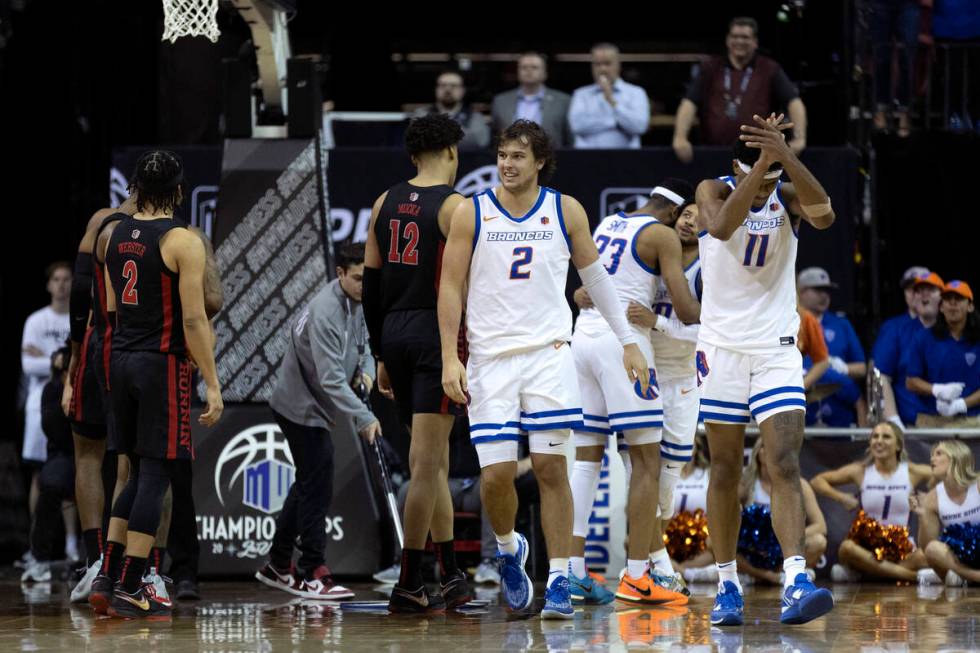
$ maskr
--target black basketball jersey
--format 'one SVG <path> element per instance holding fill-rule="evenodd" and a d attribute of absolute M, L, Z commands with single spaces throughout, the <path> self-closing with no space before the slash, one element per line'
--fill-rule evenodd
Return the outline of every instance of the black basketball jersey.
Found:
<path fill-rule="evenodd" d="M 179 275 L 167 268 L 162 258 L 159 240 L 172 229 L 184 226 L 172 219 L 140 220 L 127 216 L 113 231 L 106 255 L 106 261 L 116 300 L 116 325 L 112 333 L 112 350 L 137 351 L 149 351 L 180 355 L 186 354 L 179 289 Z"/>
<path fill-rule="evenodd" d="M 392 311 L 427 309 L 435 310 L 437 305 L 439 275 L 445 238 L 439 228 L 438 214 L 446 198 L 455 192 L 449 185 L 421 187 L 404 182 L 389 189 L 374 226 L 382 260 L 382 308 L 385 313 Z"/>
<path fill-rule="evenodd" d="M 95 247 L 91 255 L 94 273 L 92 288 L 93 299 L 92 322 L 94 330 L 94 335 L 99 338 L 105 337 L 111 329 L 108 320 L 108 316 L 105 274 L 105 262 L 99 260 Z M 108 224 L 130 217 L 124 213 L 118 212 L 108 216 L 102 221 L 96 234 L 100 235 Z"/>

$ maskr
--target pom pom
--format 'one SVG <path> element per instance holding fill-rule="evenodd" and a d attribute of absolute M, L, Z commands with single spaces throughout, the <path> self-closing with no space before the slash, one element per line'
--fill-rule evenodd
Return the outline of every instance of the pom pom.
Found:
<path fill-rule="evenodd" d="M 751 504 L 743 509 L 738 541 L 738 551 L 752 566 L 762 569 L 775 570 L 779 568 L 783 558 L 781 549 L 772 527 L 770 506 L 762 504 Z"/>
<path fill-rule="evenodd" d="M 955 524 L 946 527 L 941 535 L 940 540 L 948 545 L 959 561 L 973 569 L 980 569 L 980 525 L 969 523 Z"/>
<path fill-rule="evenodd" d="M 912 552 L 913 546 L 909 538 L 908 528 L 895 525 L 883 525 L 860 510 L 849 531 L 847 538 L 873 553 L 879 562 L 886 560 L 897 564 Z"/>
<path fill-rule="evenodd" d="M 705 550 L 708 531 L 706 515 L 700 508 L 692 513 L 685 511 L 674 515 L 668 523 L 663 536 L 664 543 L 671 558 L 679 563 L 688 560 Z"/>

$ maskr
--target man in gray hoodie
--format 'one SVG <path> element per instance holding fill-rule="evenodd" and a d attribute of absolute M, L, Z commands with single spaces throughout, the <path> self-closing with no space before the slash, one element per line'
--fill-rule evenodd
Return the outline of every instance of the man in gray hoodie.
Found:
<path fill-rule="evenodd" d="M 331 501 L 333 481 L 333 446 L 329 431 L 341 420 L 352 417 L 355 429 L 370 444 L 381 434 L 380 423 L 352 388 L 364 384 L 369 391 L 376 372 L 361 308 L 364 246 L 358 244 L 344 246 L 336 256 L 338 277 L 321 290 L 295 319 L 290 330 L 290 344 L 281 363 L 277 384 L 268 403 L 288 442 L 296 470 L 296 476 L 279 517 L 268 564 L 256 573 L 257 581 L 305 598 L 329 600 L 354 597 L 354 592 L 334 583 L 324 562 L 326 539 L 324 520 Z M 293 547 L 298 535 L 300 555 L 298 570 L 291 563 Z"/>

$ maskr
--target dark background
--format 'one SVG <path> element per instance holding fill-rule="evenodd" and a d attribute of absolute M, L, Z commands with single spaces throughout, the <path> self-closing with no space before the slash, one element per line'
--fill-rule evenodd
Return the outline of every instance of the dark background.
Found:
<path fill-rule="evenodd" d="M 161 44 L 162 10 L 157 0 L 101 0 L 67 3 L 50 0 L 0 0 L 3 45 L 0 49 L 0 122 L 3 132 L 6 253 L 0 285 L 6 346 L 0 352 L 3 382 L 0 403 L 11 416 L 19 370 L 18 346 L 24 317 L 46 303 L 43 270 L 52 260 L 72 258 L 88 216 L 106 203 L 110 152 L 114 146 L 220 142 L 220 60 L 238 55 L 249 34 L 240 18 L 223 10 L 218 16 L 223 35 L 216 47 L 201 38 Z M 761 48 L 777 58 L 800 85 L 809 113 L 811 146 L 843 145 L 849 138 L 848 109 L 856 92 L 850 73 L 863 56 L 851 46 L 855 12 L 852 1 L 807 2 L 801 20 L 791 8 L 787 21 L 778 19 L 779 1 L 702 4 L 637 6 L 604 12 L 603 6 L 544 9 L 487 6 L 467 15 L 460 4 L 395 14 L 387 8 L 359 15 L 320 0 L 300 0 L 290 30 L 294 54 L 315 53 L 323 56 L 323 95 L 343 110 L 396 110 L 404 103 L 431 101 L 434 75 L 447 65 L 394 63 L 391 54 L 413 52 L 511 52 L 534 48 L 549 54 L 587 51 L 591 43 L 602 40 L 617 42 L 624 52 L 720 52 L 729 18 L 749 14 L 759 19 Z M 919 133 L 907 141 L 877 140 L 875 198 L 880 229 L 874 239 L 859 212 L 854 218 L 854 252 L 832 254 L 835 265 L 853 259 L 858 328 L 868 346 L 874 329 L 873 298 L 877 295 L 884 315 L 902 310 L 897 278 L 908 264 L 930 264 L 944 277 L 977 281 L 972 190 L 980 147 L 977 136 Z M 662 112 L 673 113 L 689 73 L 689 64 L 625 64 L 623 77 L 643 85 Z M 513 85 L 514 64 L 476 62 L 466 75 L 474 101 L 489 101 L 492 94 Z M 591 80 L 588 64 L 551 64 L 551 85 L 568 91 Z M 873 245 L 881 247 L 880 283 L 874 286 L 869 263 Z M 669 144 L 670 130 L 658 130 L 645 137 L 645 145 Z M 19 439 L 19 428 L 13 423 L 4 436 Z M 861 152 L 864 171 L 872 171 L 865 149 Z"/>

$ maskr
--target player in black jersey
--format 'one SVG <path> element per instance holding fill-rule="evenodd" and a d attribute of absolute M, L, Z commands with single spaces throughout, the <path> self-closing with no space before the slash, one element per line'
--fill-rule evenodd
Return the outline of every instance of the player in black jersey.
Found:
<path fill-rule="evenodd" d="M 363 304 L 373 352 L 378 359 L 378 390 L 397 402 L 402 419 L 411 426 L 410 481 L 404 512 L 404 544 L 400 578 L 392 592 L 388 610 L 395 612 L 423 612 L 459 606 L 473 598 L 463 573 L 457 566 L 454 553 L 452 501 L 448 485 L 448 442 L 455 415 L 464 414 L 465 408 L 448 400 L 442 389 L 441 348 L 436 310 L 441 259 L 453 210 L 465 199 L 452 189 L 458 166 L 457 145 L 464 135 L 459 125 L 445 115 L 437 114 L 413 119 L 406 131 L 406 146 L 418 175 L 389 189 L 374 203 L 366 247 Z M 421 578 L 421 559 L 430 530 L 440 565 L 441 594 L 430 597 Z"/>
<path fill-rule="evenodd" d="M 100 209 L 90 218 L 79 246 L 74 269 L 70 302 L 71 340 L 71 359 L 62 398 L 62 407 L 71 421 L 74 442 L 75 476 L 75 495 L 86 554 L 87 569 L 84 576 L 71 592 L 72 602 L 87 600 L 93 580 L 99 570 L 103 537 L 102 530 L 105 490 L 103 486 L 102 466 L 107 444 L 108 431 L 104 374 L 100 374 L 107 345 L 104 337 L 106 332 L 104 280 L 100 277 L 102 268 L 95 259 L 94 250 L 99 231 L 113 215 L 118 220 L 136 211 L 135 201 L 128 199 L 117 209 Z M 120 474 L 125 478 L 128 474 L 128 460 L 120 457 Z"/>
<path fill-rule="evenodd" d="M 190 424 L 190 355 L 196 362 L 207 388 L 207 406 L 199 421 L 209 427 L 219 419 L 223 408 L 213 353 L 213 336 L 205 309 L 204 283 L 206 254 L 201 239 L 173 221 L 173 211 L 182 199 L 182 166 L 175 154 L 161 151 L 146 152 L 138 162 L 132 190 L 136 193 L 137 213 L 120 221 L 113 229 L 104 253 L 108 316 L 113 327 L 109 384 L 118 448 L 130 458 L 132 474 L 113 506 L 105 551 L 105 564 L 96 584 L 117 580 L 111 600 L 107 606 L 104 593 L 93 590 L 90 601 L 97 610 L 120 616 L 169 616 L 170 601 L 157 595 L 151 583 L 143 582 L 143 575 L 159 522 L 163 500 L 173 472 L 173 460 L 193 458 Z"/>

